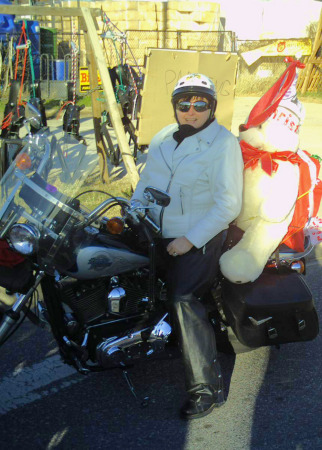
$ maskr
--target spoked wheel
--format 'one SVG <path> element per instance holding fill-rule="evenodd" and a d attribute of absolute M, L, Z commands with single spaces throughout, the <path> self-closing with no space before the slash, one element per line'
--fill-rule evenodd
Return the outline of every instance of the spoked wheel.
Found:
<path fill-rule="evenodd" d="M 101 126 L 101 136 L 103 144 L 104 150 L 106 154 L 112 165 L 118 166 L 122 160 L 121 152 L 118 144 L 114 145 L 111 138 L 108 128 L 108 122 L 104 122 Z M 129 138 L 128 142 L 129 144 L 133 143 L 133 157 L 136 162 L 138 150 L 142 152 L 148 147 L 146 146 L 138 146 L 137 141 L 137 137 L 135 132 L 135 128 L 131 120 L 125 115 L 122 119 L 123 124 L 125 133 Z"/>

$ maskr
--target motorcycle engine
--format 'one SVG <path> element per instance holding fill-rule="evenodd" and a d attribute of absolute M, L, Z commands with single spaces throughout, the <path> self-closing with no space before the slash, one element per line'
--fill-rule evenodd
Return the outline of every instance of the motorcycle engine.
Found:
<path fill-rule="evenodd" d="M 79 329 L 72 317 L 87 330 L 89 334 L 88 345 L 90 357 L 93 361 L 97 361 L 102 366 L 108 368 L 117 366 L 121 363 L 126 364 L 136 359 L 148 357 L 163 350 L 171 332 L 171 327 L 168 322 L 164 320 L 167 314 L 160 318 L 160 312 L 155 311 L 149 297 L 149 273 L 143 269 L 142 271 L 108 279 L 88 280 L 82 281 L 67 277 L 63 279 L 58 283 L 60 287 L 62 300 L 72 311 L 72 315 L 67 322 L 67 327 L 73 336 L 73 330 Z M 165 299 L 165 293 L 163 289 L 163 284 L 160 280 L 156 294 L 159 301 Z M 66 318 L 71 314 L 67 313 Z"/>
<path fill-rule="evenodd" d="M 106 320 L 109 316 L 120 316 L 124 317 L 142 313 L 150 307 L 149 292 L 149 278 L 147 272 L 141 271 L 134 274 L 120 277 L 112 277 L 111 279 L 77 280 L 73 278 L 66 277 L 58 282 L 60 288 L 62 300 L 73 312 L 77 320 L 82 324 L 91 324 L 100 319 Z"/>

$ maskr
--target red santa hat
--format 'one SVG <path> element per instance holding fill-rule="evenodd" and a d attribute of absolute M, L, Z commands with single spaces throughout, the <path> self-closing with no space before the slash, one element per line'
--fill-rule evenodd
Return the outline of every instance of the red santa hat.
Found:
<path fill-rule="evenodd" d="M 284 61 L 289 63 L 289 66 L 275 83 L 261 98 L 255 105 L 249 115 L 246 124 L 241 125 L 244 130 L 253 127 L 257 127 L 268 119 L 276 110 L 280 105 L 288 109 L 297 116 L 300 122 L 302 121 L 304 114 L 301 103 L 298 100 L 296 94 L 297 70 L 299 68 L 304 68 L 305 64 L 295 60 L 288 56 Z"/>

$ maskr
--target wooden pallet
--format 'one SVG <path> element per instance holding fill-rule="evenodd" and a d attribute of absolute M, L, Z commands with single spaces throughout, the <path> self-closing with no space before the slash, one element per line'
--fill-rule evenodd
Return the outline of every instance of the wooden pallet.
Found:
<path fill-rule="evenodd" d="M 318 57 L 318 52 L 322 45 L 322 9 L 321 12 L 320 17 L 314 42 L 311 55 L 304 60 L 306 67 L 299 75 L 297 86 L 298 91 L 299 91 L 303 94 L 308 91 L 317 91 L 322 85 L 322 56 Z"/>

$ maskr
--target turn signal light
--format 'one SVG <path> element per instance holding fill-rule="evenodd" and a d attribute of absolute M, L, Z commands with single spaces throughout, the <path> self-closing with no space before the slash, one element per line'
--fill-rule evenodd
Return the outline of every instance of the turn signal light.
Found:
<path fill-rule="evenodd" d="M 291 269 L 301 274 L 303 274 L 305 271 L 305 265 L 303 261 L 301 260 L 297 261 L 296 261 L 291 264 Z"/>
<path fill-rule="evenodd" d="M 32 164 L 31 160 L 28 154 L 24 153 L 20 154 L 16 157 L 16 165 L 18 169 L 23 170 L 30 169 Z"/>
<path fill-rule="evenodd" d="M 106 224 L 107 231 L 111 233 L 112 234 L 121 234 L 124 229 L 124 222 L 121 218 L 117 217 L 112 217 L 114 218 L 109 219 L 107 223 Z"/>

